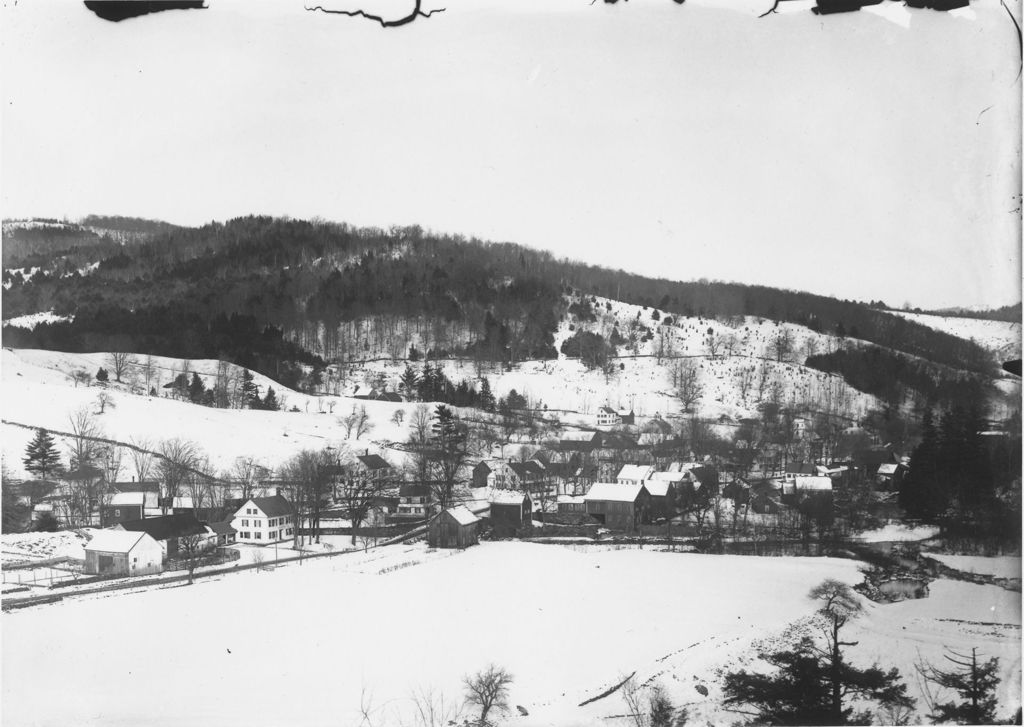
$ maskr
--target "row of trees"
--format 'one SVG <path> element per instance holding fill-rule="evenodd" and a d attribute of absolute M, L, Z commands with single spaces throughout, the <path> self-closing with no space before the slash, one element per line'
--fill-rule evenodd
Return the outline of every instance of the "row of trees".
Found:
<path fill-rule="evenodd" d="M 901 505 L 909 516 L 941 524 L 951 530 L 959 529 L 1019 541 L 1021 509 L 1020 495 L 1021 439 L 1018 414 L 1011 422 L 1010 431 L 991 436 L 983 435 L 988 426 L 979 405 L 966 407 L 953 407 L 943 412 L 937 423 L 931 409 L 923 415 L 921 441 L 912 453 L 909 473 L 904 479 L 899 493 Z"/>

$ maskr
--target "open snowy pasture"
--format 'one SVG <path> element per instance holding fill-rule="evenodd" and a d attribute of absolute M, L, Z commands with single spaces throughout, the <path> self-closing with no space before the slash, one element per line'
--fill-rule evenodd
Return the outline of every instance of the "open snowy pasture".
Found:
<path fill-rule="evenodd" d="M 890 309 L 889 313 L 955 336 L 974 341 L 983 347 L 993 351 L 1003 358 L 1021 357 L 1021 323 L 1013 322 L 907 312 Z"/>
<path fill-rule="evenodd" d="M 413 693 L 460 702 L 462 677 L 493 662 L 514 673 L 510 704 L 525 707 L 527 717 L 513 709 L 505 722 L 517 725 L 625 724 L 622 700 L 616 693 L 579 707 L 635 672 L 638 682 L 659 682 L 695 716 L 726 724 L 737 717 L 721 711 L 718 668 L 750 664 L 756 645 L 774 638 L 814 610 L 806 592 L 827 576 L 852 584 L 860 580 L 857 562 L 822 558 L 761 558 L 684 554 L 643 550 L 593 551 L 511 542 L 482 544 L 462 552 L 429 551 L 423 546 L 401 546 L 219 577 L 187 586 L 86 598 L 4 614 L 3 695 L 5 725 L 136 724 L 358 725 L 360 704 L 373 707 L 377 725 L 395 723 L 414 708 Z M 961 647 L 967 642 L 1009 656 L 1003 666 L 1019 680 L 1019 594 L 955 582 L 952 593 L 933 591 L 933 599 L 885 606 L 866 603 L 867 612 L 853 633 L 862 644 L 851 657 L 911 665 L 921 647 L 939 654 L 943 644 Z M 75 700 L 53 700 L 54 685 L 74 685 Z"/>

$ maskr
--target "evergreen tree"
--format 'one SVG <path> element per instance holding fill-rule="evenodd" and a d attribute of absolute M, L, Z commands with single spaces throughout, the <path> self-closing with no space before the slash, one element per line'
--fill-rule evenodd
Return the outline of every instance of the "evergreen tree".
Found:
<path fill-rule="evenodd" d="M 493 413 L 496 409 L 496 402 L 488 379 L 486 377 L 482 379 L 481 386 L 478 397 L 479 407 L 485 411 Z"/>
<path fill-rule="evenodd" d="M 202 380 L 196 372 L 193 372 L 191 381 L 188 387 L 188 396 L 190 401 L 194 403 L 202 403 L 205 390 L 205 386 Z"/>
<path fill-rule="evenodd" d="M 95 378 L 98 382 L 105 383 L 109 380 L 109 375 L 107 371 L 101 366 L 96 373 Z"/>
<path fill-rule="evenodd" d="M 41 479 L 46 479 L 60 468 L 60 458 L 54 440 L 46 429 L 38 429 L 36 434 L 26 447 L 26 454 L 23 461 L 26 470 L 32 473 Z"/>
<path fill-rule="evenodd" d="M 243 369 L 242 389 L 243 407 L 256 409 L 260 408 L 259 387 L 254 381 L 252 374 L 248 369 Z"/>
<path fill-rule="evenodd" d="M 407 365 L 399 380 L 399 384 L 400 388 L 410 400 L 415 399 L 419 390 L 418 386 L 420 379 L 418 375 L 411 365 Z"/>
<path fill-rule="evenodd" d="M 949 494 L 945 477 L 939 466 L 940 453 L 938 435 L 932 411 L 928 409 L 924 413 L 922 421 L 922 441 L 912 452 L 909 471 L 902 481 L 899 494 L 899 504 L 910 517 L 932 521 L 947 510 L 949 502 Z"/>
<path fill-rule="evenodd" d="M 508 408 L 511 409 L 525 409 L 527 405 L 527 401 L 525 397 L 519 394 L 515 389 L 511 389 L 508 394 L 505 400 Z"/>
<path fill-rule="evenodd" d="M 825 646 L 821 647 L 806 636 L 791 649 L 762 654 L 761 658 L 779 669 L 773 674 L 750 673 L 743 670 L 727 674 L 724 689 L 726 704 L 748 704 L 758 710 L 758 723 L 772 725 L 826 725 L 871 724 L 871 712 L 856 713 L 846 702 L 851 697 L 881 705 L 913 706 L 914 700 L 906 696 L 906 688 L 897 669 L 883 670 L 876 665 L 866 669 L 855 667 L 845 661 L 844 647 L 856 644 L 841 640 L 841 629 L 862 610 L 856 595 L 843 583 L 828 579 L 809 592 L 809 597 L 821 603 L 818 613 L 822 620 Z"/>
<path fill-rule="evenodd" d="M 280 409 L 274 389 L 268 386 L 267 392 L 262 402 L 262 408 L 271 411 L 276 411 Z"/>
<path fill-rule="evenodd" d="M 970 656 L 951 651 L 945 658 L 954 665 L 952 669 L 942 670 L 932 667 L 922 669 L 923 676 L 929 681 L 941 687 L 955 691 L 962 701 L 949 701 L 935 704 L 930 718 L 936 723 L 948 723 L 977 725 L 997 723 L 995 712 L 997 704 L 995 690 L 999 683 L 997 658 L 992 658 L 983 663 L 979 663 L 976 649 L 972 649 Z"/>

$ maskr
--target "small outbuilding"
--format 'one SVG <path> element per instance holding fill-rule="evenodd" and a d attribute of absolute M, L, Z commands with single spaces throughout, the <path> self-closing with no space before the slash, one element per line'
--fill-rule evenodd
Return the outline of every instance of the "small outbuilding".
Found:
<path fill-rule="evenodd" d="M 477 528 L 480 519 L 463 505 L 443 510 L 431 519 L 428 525 L 428 535 L 427 539 L 429 547 L 444 548 L 465 548 L 478 543 Z"/>
<path fill-rule="evenodd" d="M 528 494 L 521 492 L 509 490 L 498 490 L 493 493 L 490 502 L 490 516 L 492 531 L 495 537 L 514 537 L 520 535 L 532 526 L 532 502 Z"/>
<path fill-rule="evenodd" d="M 128 576 L 158 573 L 163 570 L 163 551 L 159 542 L 145 532 L 118 530 L 102 530 L 97 532 L 85 547 L 85 573 L 93 575 L 123 575 Z"/>

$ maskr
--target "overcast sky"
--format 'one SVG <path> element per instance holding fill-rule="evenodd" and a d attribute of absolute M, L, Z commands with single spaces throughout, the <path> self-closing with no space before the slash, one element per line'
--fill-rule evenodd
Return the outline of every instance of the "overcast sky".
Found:
<path fill-rule="evenodd" d="M 888 3 L 871 11 L 820 17 L 803 10 L 756 18 L 771 2 L 634 0 L 612 6 L 581 0 L 449 0 L 445 12 L 390 31 L 363 20 L 305 12 L 301 2 L 210 1 L 210 10 L 170 12 L 115 24 L 99 20 L 76 2 L 5 3 L 0 13 L 3 42 L 2 210 L 4 217 L 121 214 L 194 224 L 252 213 L 327 218 L 362 225 L 419 224 L 430 229 L 522 243 L 578 259 L 676 279 L 722 279 L 926 307 L 1007 304 L 1020 298 L 1020 60 L 1015 29 L 997 0 L 978 0 L 957 17 Z"/>

